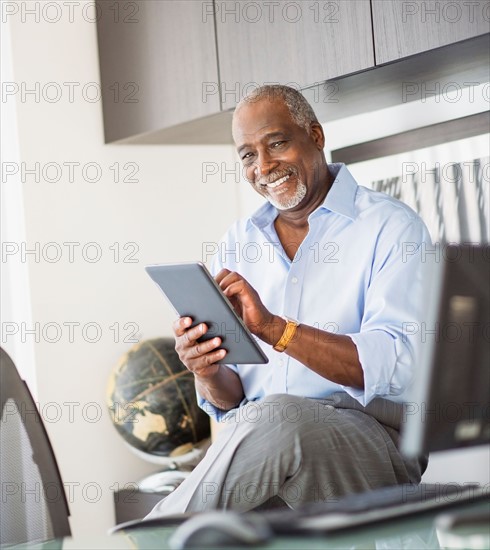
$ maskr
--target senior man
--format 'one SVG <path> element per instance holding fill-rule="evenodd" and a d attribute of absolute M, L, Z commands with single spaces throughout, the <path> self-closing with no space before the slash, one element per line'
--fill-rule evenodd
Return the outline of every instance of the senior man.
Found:
<path fill-rule="evenodd" d="M 388 196 L 360 187 L 343 164 L 326 164 L 323 131 L 310 105 L 298 91 L 285 86 L 263 86 L 241 101 L 233 116 L 233 137 L 248 181 L 267 201 L 252 217 L 234 224 L 224 238 L 214 265 L 216 280 L 270 359 L 267 365 L 228 365 L 219 336 L 200 344 L 198 340 L 208 329 L 203 324 L 190 328 L 191 318 L 180 318 L 174 325 L 176 348 L 183 363 L 194 373 L 200 406 L 225 425 L 206 455 L 184 483 L 155 507 L 150 516 L 218 509 L 248 510 L 281 505 L 296 508 L 307 502 L 335 499 L 344 494 L 400 483 L 418 483 L 427 461 L 404 460 L 398 449 L 402 405 L 416 362 L 416 345 L 403 331 L 404 323 L 420 322 L 422 307 L 422 264 L 417 254 L 403 255 L 404 243 L 409 243 L 411 251 L 430 238 L 423 222 L 410 208 Z M 253 243 L 252 259 L 243 253 L 245 245 Z"/>

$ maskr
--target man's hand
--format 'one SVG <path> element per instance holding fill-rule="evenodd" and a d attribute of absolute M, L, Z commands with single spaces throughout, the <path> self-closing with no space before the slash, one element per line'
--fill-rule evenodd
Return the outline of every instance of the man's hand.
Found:
<path fill-rule="evenodd" d="M 176 341 L 175 348 L 183 364 L 192 372 L 197 376 L 204 378 L 214 376 L 220 368 L 218 362 L 225 358 L 226 351 L 222 349 L 218 349 L 222 342 L 220 337 L 216 337 L 204 342 L 196 342 L 208 331 L 208 327 L 203 323 L 191 328 L 192 320 L 190 317 L 181 317 L 173 323 L 173 329 Z"/>
<path fill-rule="evenodd" d="M 233 370 L 220 363 L 226 356 L 226 350 L 218 349 L 222 342 L 221 338 L 216 337 L 204 342 L 196 341 L 208 331 L 208 327 L 203 323 L 191 328 L 192 319 L 188 317 L 181 317 L 173 323 L 173 329 L 176 341 L 175 347 L 180 359 L 189 371 L 194 372 L 196 388 L 202 397 L 220 409 L 226 411 L 238 406 L 244 396 L 243 386 L 239 377 Z"/>
<path fill-rule="evenodd" d="M 359 388 L 364 388 L 364 375 L 359 360 L 357 349 L 350 337 L 322 331 L 315 327 L 301 324 L 297 331 L 296 336 L 289 344 L 285 353 L 289 355 L 320 375 L 339 384 Z M 262 302 L 258 294 L 252 286 L 239 274 L 223 268 L 215 278 L 219 285 L 251 332 L 273 347 L 282 335 L 286 325 L 284 319 L 269 312 Z"/>
<path fill-rule="evenodd" d="M 267 340 L 273 327 L 275 320 L 275 316 L 267 310 L 254 288 L 239 274 L 226 269 L 222 269 L 215 278 L 226 297 L 229 299 L 238 315 L 242 318 L 245 324 L 250 331 L 261 339 Z"/>

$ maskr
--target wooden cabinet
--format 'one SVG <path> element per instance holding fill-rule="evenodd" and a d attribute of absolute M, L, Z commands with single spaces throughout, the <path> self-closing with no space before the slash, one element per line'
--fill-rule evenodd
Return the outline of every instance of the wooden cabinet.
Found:
<path fill-rule="evenodd" d="M 411 1 L 389 0 L 371 0 L 372 4 L 373 24 L 376 64 L 382 64 L 480 35 L 490 32 L 490 3 L 486 0 L 459 1 L 449 0 L 417 0 Z"/>
<path fill-rule="evenodd" d="M 226 109 L 234 107 L 240 97 L 248 91 L 264 83 L 283 83 L 298 88 L 303 88 L 322 81 L 362 70 L 374 66 L 370 2 L 365 0 L 332 1 L 309 1 L 291 2 L 287 0 L 279 0 L 264 2 L 238 2 L 234 0 L 215 0 L 216 24 L 222 99 L 222 107 Z"/>
<path fill-rule="evenodd" d="M 486 0 L 457 1 L 453 0 L 302 0 L 294 2 L 286 0 L 243 1 L 239 0 L 96 0 L 105 138 L 106 142 L 196 144 L 231 143 L 231 111 L 242 96 L 258 86 L 267 83 L 288 84 L 304 91 L 306 96 L 313 90 L 314 109 L 322 116 L 324 104 L 340 116 L 350 116 L 350 104 L 341 90 L 352 88 L 361 95 L 358 105 L 364 110 L 375 108 L 371 100 L 366 102 L 366 89 L 359 79 L 368 69 L 443 46 L 489 33 L 490 3 Z M 403 64 L 411 64 L 411 59 L 397 63 L 397 78 L 403 78 Z M 367 91 L 377 97 L 376 89 Z M 376 68 L 374 72 L 383 73 L 383 68 Z M 377 83 L 372 76 L 366 81 Z"/>
<path fill-rule="evenodd" d="M 99 0 L 97 4 L 98 14 L 98 34 L 105 135 L 106 142 L 124 139 L 134 135 L 151 133 L 220 112 L 220 99 L 217 87 L 218 75 L 214 23 L 214 19 L 203 13 L 204 2 L 183 0 L 148 0 L 136 2 L 122 2 L 107 0 Z"/>

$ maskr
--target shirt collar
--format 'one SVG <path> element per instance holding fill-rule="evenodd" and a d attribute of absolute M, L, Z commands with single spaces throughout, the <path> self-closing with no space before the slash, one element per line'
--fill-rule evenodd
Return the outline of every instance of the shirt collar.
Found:
<path fill-rule="evenodd" d="M 354 220 L 356 216 L 355 199 L 358 185 L 346 166 L 342 163 L 332 163 L 328 165 L 329 173 L 335 178 L 332 185 L 326 196 L 324 201 L 309 217 L 320 215 L 323 210 L 331 211 L 347 217 Z M 274 221 L 278 213 L 277 209 L 268 202 L 266 202 L 257 210 L 252 215 L 247 222 L 247 230 L 252 224 L 259 229 L 263 229 Z"/>
<path fill-rule="evenodd" d="M 335 178 L 329 191 L 326 196 L 324 201 L 314 213 L 323 208 L 348 217 L 353 220 L 356 218 L 355 198 L 357 192 L 358 184 L 344 163 L 330 163 L 328 167 L 331 175 Z"/>

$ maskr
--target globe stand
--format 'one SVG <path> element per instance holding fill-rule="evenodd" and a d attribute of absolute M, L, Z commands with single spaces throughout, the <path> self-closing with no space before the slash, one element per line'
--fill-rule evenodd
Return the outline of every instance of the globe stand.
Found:
<path fill-rule="evenodd" d="M 183 445 L 167 456 L 152 454 L 140 450 L 124 441 L 125 445 L 135 454 L 145 461 L 165 467 L 165 470 L 192 470 L 201 460 L 204 456 L 211 443 L 211 439 L 207 438 L 197 443 Z"/>
<path fill-rule="evenodd" d="M 114 426 L 132 452 L 144 460 L 157 465 L 161 471 L 146 477 L 137 484 L 126 484 L 125 488 L 114 492 L 116 522 L 120 523 L 145 517 L 159 501 L 176 489 L 202 458 L 210 444 L 210 418 L 197 404 L 194 376 L 180 360 L 175 348 L 175 340 L 171 337 L 161 337 L 141 341 L 130 348 L 112 370 L 108 380 L 107 401 L 110 417 Z"/>

